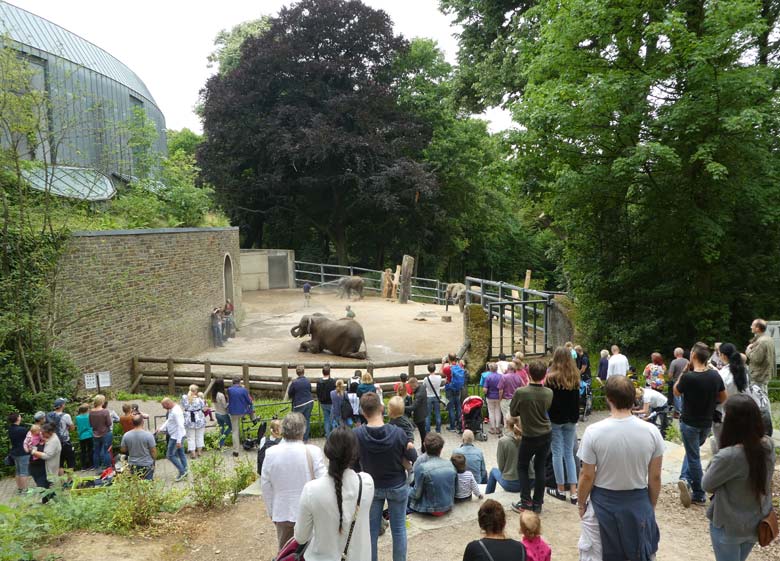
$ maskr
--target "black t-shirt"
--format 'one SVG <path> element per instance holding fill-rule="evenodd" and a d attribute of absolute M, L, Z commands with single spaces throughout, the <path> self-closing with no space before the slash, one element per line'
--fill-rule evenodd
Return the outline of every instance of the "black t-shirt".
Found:
<path fill-rule="evenodd" d="M 586 352 L 581 355 L 578 355 L 576 362 L 579 371 L 584 365 L 585 371 L 581 373 L 581 379 L 586 381 L 591 379 L 592 377 L 590 362 L 589 357 Z"/>
<path fill-rule="evenodd" d="M 521 542 L 510 539 L 499 539 L 483 538 L 482 541 L 488 551 L 495 561 L 521 561 L 526 559 L 524 546 Z M 472 541 L 467 546 L 464 552 L 463 561 L 490 561 L 478 541 Z"/>
<path fill-rule="evenodd" d="M 336 382 L 332 378 L 324 379 L 324 378 L 317 381 L 316 387 L 316 391 L 318 400 L 321 404 L 330 404 L 332 403 L 330 395 L 330 392 L 336 388 Z"/>
<path fill-rule="evenodd" d="M 683 406 L 681 420 L 687 425 L 698 428 L 709 428 L 712 424 L 713 416 L 717 403 L 717 397 L 720 392 L 726 390 L 723 381 L 719 373 L 714 368 L 703 372 L 687 371 L 681 375 L 677 384 L 678 390 L 683 396 Z"/>
<path fill-rule="evenodd" d="M 10 454 L 15 457 L 23 456 L 27 454 L 24 449 L 23 444 L 29 429 L 28 425 L 9 425 L 8 432 L 11 446 Z"/>
<path fill-rule="evenodd" d="M 569 423 L 576 423 L 579 419 L 579 387 L 572 390 L 563 389 L 548 385 L 553 392 L 553 398 L 552 403 L 548 411 L 550 422 L 559 425 Z"/>

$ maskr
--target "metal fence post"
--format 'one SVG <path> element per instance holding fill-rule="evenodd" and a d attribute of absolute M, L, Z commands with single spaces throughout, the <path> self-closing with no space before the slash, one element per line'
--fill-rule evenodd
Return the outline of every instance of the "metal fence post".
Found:
<path fill-rule="evenodd" d="M 324 264 L 320 264 L 320 277 L 321 281 L 320 284 L 323 285 L 325 284 L 325 277 L 324 268 Z"/>

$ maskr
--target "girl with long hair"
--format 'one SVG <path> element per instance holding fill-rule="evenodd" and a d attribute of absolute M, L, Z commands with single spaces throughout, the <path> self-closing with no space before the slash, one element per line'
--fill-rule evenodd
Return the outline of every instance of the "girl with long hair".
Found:
<path fill-rule="evenodd" d="M 358 457 L 358 442 L 353 432 L 345 427 L 340 427 L 332 431 L 325 445 L 324 452 L 329 461 L 327 476 L 307 482 L 301 494 L 294 535 L 298 543 L 308 543 L 305 554 L 307 561 L 330 561 L 341 558 L 346 550 L 346 561 L 364 561 L 371 558 L 371 544 L 369 518 L 370 507 L 374 496 L 374 483 L 372 477 L 364 472 L 358 474 L 352 468 Z M 359 495 L 361 504 L 356 509 Z M 354 519 L 354 530 L 350 531 Z"/>
<path fill-rule="evenodd" d="M 552 427 L 552 446 L 553 466 L 557 489 L 547 489 L 548 495 L 561 500 L 567 500 L 565 492 L 567 484 L 570 495 L 568 499 L 574 505 L 577 501 L 577 476 L 574 449 L 576 438 L 576 424 L 579 419 L 579 396 L 580 374 L 568 349 L 559 346 L 554 352 L 545 383 L 553 392 L 552 403 L 548 412 Z"/>
<path fill-rule="evenodd" d="M 725 414 L 720 440 L 720 449 L 713 458 L 702 480 L 703 489 L 714 496 L 706 514 L 710 521 L 710 534 L 716 561 L 745 561 L 757 540 L 757 528 L 761 520 L 768 515 L 772 507 L 772 478 L 775 456 L 772 440 L 764 436 L 764 426 L 760 410 L 751 396 L 738 393 L 728 398 L 725 404 Z"/>
<path fill-rule="evenodd" d="M 219 444 L 220 450 L 224 445 L 226 438 L 232 431 L 232 424 L 227 409 L 228 404 L 227 395 L 225 388 L 224 378 L 220 377 L 215 379 L 212 388 L 211 395 L 220 432 Z"/>

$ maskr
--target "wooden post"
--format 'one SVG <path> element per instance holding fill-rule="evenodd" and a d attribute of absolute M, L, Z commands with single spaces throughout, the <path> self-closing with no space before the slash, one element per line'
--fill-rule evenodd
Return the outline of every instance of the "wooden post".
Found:
<path fill-rule="evenodd" d="M 393 276 L 392 293 L 392 298 L 398 298 L 398 289 L 400 278 L 401 265 L 397 265 L 395 272 Z"/>
<path fill-rule="evenodd" d="M 172 358 L 168 358 L 167 361 L 168 388 L 168 392 L 171 396 L 175 395 L 175 387 L 174 364 Z"/>
<path fill-rule="evenodd" d="M 282 395 L 281 397 L 283 400 L 286 393 L 289 382 L 289 376 L 288 365 L 284 364 L 281 368 L 282 388 Z"/>
<path fill-rule="evenodd" d="M 531 278 L 532 272 L 529 268 L 526 272 L 524 284 L 524 289 L 530 289 Z"/>
<path fill-rule="evenodd" d="M 399 303 L 404 304 L 408 303 L 411 297 L 411 281 L 414 264 L 414 258 L 408 255 L 404 255 L 402 260 L 399 299 Z"/>
<path fill-rule="evenodd" d="M 139 362 L 137 357 L 133 357 L 131 365 L 131 385 L 129 391 L 131 394 L 137 389 L 141 382 L 142 375 L 141 375 L 139 366 Z"/>
<path fill-rule="evenodd" d="M 250 387 L 249 382 L 250 384 L 249 377 L 249 367 L 245 362 L 242 366 L 242 370 L 244 386 L 249 392 Z"/>
<path fill-rule="evenodd" d="M 212 377 L 211 368 L 211 364 L 209 360 L 204 361 L 204 370 L 205 384 L 208 389 L 211 385 Z"/>
<path fill-rule="evenodd" d="M 408 376 L 410 377 L 414 376 L 415 369 L 415 365 L 413 361 L 409 361 L 408 366 Z"/>
<path fill-rule="evenodd" d="M 372 376 L 373 379 L 374 367 L 373 363 L 369 363 L 367 369 L 366 367 L 366 371 Z"/>

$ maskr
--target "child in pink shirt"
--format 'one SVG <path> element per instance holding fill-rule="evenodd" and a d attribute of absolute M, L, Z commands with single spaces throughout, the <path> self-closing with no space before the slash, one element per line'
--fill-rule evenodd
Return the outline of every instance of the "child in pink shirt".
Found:
<path fill-rule="evenodd" d="M 539 516 L 531 510 L 522 511 L 520 518 L 520 529 L 523 536 L 522 542 L 526 550 L 526 556 L 528 561 L 550 561 L 551 557 L 551 548 L 541 536 L 541 522 Z"/>
<path fill-rule="evenodd" d="M 41 426 L 37 424 L 31 425 L 23 443 L 23 445 L 25 452 L 29 453 L 35 450 L 41 441 Z"/>

